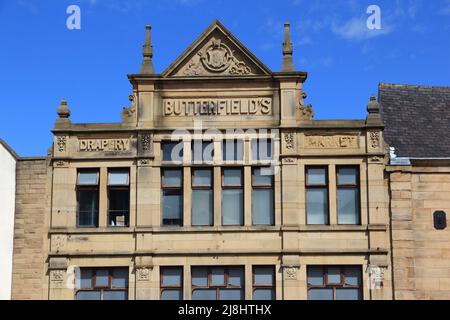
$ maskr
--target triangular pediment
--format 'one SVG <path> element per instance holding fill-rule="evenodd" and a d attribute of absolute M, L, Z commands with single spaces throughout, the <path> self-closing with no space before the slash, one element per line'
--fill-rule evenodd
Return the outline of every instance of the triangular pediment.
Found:
<path fill-rule="evenodd" d="M 260 61 L 236 38 L 217 20 L 216 20 L 164 71 L 163 77 L 168 77 L 225 76 L 268 75 L 272 72 Z"/>

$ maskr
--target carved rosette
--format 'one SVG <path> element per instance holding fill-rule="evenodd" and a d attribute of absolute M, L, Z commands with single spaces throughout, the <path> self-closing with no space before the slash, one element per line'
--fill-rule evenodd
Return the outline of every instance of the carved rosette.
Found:
<path fill-rule="evenodd" d="M 146 267 L 136 268 L 136 275 L 137 281 L 149 281 L 150 279 L 150 269 Z"/>

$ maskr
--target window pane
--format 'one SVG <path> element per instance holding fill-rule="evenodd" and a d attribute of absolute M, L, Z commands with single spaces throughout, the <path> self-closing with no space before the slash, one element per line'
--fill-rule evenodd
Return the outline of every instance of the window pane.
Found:
<path fill-rule="evenodd" d="M 181 290 L 163 290 L 161 294 L 161 300 L 181 300 L 183 299 L 182 292 Z"/>
<path fill-rule="evenodd" d="M 341 274 L 340 276 L 341 268 L 339 267 L 328 267 L 328 276 L 327 283 L 330 284 L 340 284 L 341 282 Z"/>
<path fill-rule="evenodd" d="M 268 289 L 255 289 L 253 292 L 253 300 L 275 300 L 275 291 L 276 290 L 267 288 Z"/>
<path fill-rule="evenodd" d="M 116 171 L 112 172 L 109 172 L 108 184 L 111 185 L 128 185 L 129 183 L 129 175 L 128 171 Z"/>
<path fill-rule="evenodd" d="M 195 286 L 207 286 L 208 284 L 208 269 L 205 267 L 195 267 L 191 269 L 192 275 L 191 274 L 192 279 L 192 285 Z"/>
<path fill-rule="evenodd" d="M 97 185 L 98 183 L 98 172 L 79 172 L 78 179 L 78 185 Z"/>
<path fill-rule="evenodd" d="M 219 292 L 220 295 L 219 300 L 243 300 L 244 298 L 243 290 L 241 289 L 220 289 Z"/>
<path fill-rule="evenodd" d="M 209 169 L 194 169 L 193 176 L 193 183 L 192 181 L 193 186 L 212 186 L 212 171 Z"/>
<path fill-rule="evenodd" d="M 350 285 L 360 285 L 361 273 L 361 269 L 358 267 L 346 267 L 345 270 L 345 284 Z"/>
<path fill-rule="evenodd" d="M 109 200 L 109 226 L 125 226 L 129 224 L 129 210 L 130 202 L 129 204 L 130 197 L 129 190 L 128 188 L 124 190 L 122 189 L 110 189 L 108 194 Z"/>
<path fill-rule="evenodd" d="M 308 224 L 328 224 L 328 197 L 326 189 L 308 189 L 307 192 L 307 220 Z"/>
<path fill-rule="evenodd" d="M 181 187 L 182 185 L 182 171 L 180 170 L 164 170 L 163 173 L 163 186 L 166 187 Z"/>
<path fill-rule="evenodd" d="M 104 291 L 103 294 L 103 300 L 127 300 L 127 292 L 125 291 Z"/>
<path fill-rule="evenodd" d="M 307 171 L 307 185 L 326 185 L 326 169 L 324 168 L 308 168 Z"/>
<path fill-rule="evenodd" d="M 214 146 L 213 142 L 201 142 L 203 141 L 194 140 L 191 144 L 192 156 L 192 160 L 195 161 L 213 161 L 214 150 Z"/>
<path fill-rule="evenodd" d="M 82 268 L 81 270 L 80 268 L 80 289 L 89 289 L 93 287 L 92 280 L 93 274 L 93 270 L 91 269 Z"/>
<path fill-rule="evenodd" d="M 76 300 L 99 300 L 101 299 L 101 295 L 100 291 L 78 291 L 76 295 Z"/>
<path fill-rule="evenodd" d="M 254 284 L 257 285 L 269 285 L 269 286 L 274 284 L 274 268 L 272 267 L 258 266 L 260 267 L 254 267 L 253 271 L 254 273 Z"/>
<path fill-rule="evenodd" d="M 274 212 L 273 193 L 273 189 L 254 189 L 252 193 L 252 205 L 253 225 L 274 225 Z"/>
<path fill-rule="evenodd" d="M 221 286 L 225 284 L 225 269 L 220 267 L 221 268 L 212 268 L 211 273 L 211 286 Z"/>
<path fill-rule="evenodd" d="M 182 285 L 182 268 L 162 268 L 161 270 L 162 282 L 162 286 L 166 287 L 169 286 L 181 287 Z"/>
<path fill-rule="evenodd" d="M 272 185 L 272 181 L 273 175 L 267 174 L 262 174 L 265 173 L 262 169 L 263 168 L 257 168 L 253 170 L 253 180 L 252 182 L 254 186 L 270 186 Z"/>
<path fill-rule="evenodd" d="M 224 169 L 223 172 L 224 179 L 223 184 L 226 186 L 241 186 L 242 184 L 242 170 L 240 169 Z"/>
<path fill-rule="evenodd" d="M 234 189 L 224 189 L 222 195 L 222 207 L 223 225 L 243 225 L 243 190 L 239 189 L 238 190 Z"/>
<path fill-rule="evenodd" d="M 238 286 L 242 287 L 244 282 L 244 268 L 242 267 L 229 267 L 228 270 L 228 285 L 231 286 Z"/>
<path fill-rule="evenodd" d="M 228 161 L 233 161 L 243 160 L 243 141 L 241 140 L 224 140 L 222 144 L 222 148 L 223 160 Z"/>
<path fill-rule="evenodd" d="M 99 205 L 98 201 L 99 195 L 99 190 L 78 190 L 78 225 L 81 227 L 93 227 L 97 226 Z"/>
<path fill-rule="evenodd" d="M 192 296 L 192 300 L 216 300 L 216 290 L 214 289 L 197 289 L 193 291 Z"/>
<path fill-rule="evenodd" d="M 356 189 L 338 189 L 337 193 L 338 197 L 338 224 L 359 224 L 359 191 Z"/>
<path fill-rule="evenodd" d="M 95 287 L 109 287 L 109 270 L 100 269 L 95 271 Z"/>
<path fill-rule="evenodd" d="M 357 183 L 357 168 L 352 168 L 348 167 L 350 168 L 338 168 L 338 184 L 351 185 L 356 185 Z"/>
<path fill-rule="evenodd" d="M 314 266 L 312 267 L 308 267 L 308 272 L 307 270 L 308 276 L 308 284 L 311 285 L 317 286 L 321 286 L 324 284 L 323 279 L 323 269 L 322 267 L 318 267 Z"/>
<path fill-rule="evenodd" d="M 192 225 L 206 225 L 208 226 L 213 224 L 213 190 L 192 190 Z"/>
<path fill-rule="evenodd" d="M 358 289 L 336 289 L 336 300 L 359 300 L 360 298 L 360 290 Z"/>
<path fill-rule="evenodd" d="M 270 139 L 254 139 L 251 144 L 252 154 L 252 159 L 255 160 L 268 160 L 272 159 L 272 143 Z"/>
<path fill-rule="evenodd" d="M 128 268 L 114 268 L 113 270 L 113 274 L 112 287 L 115 288 L 127 288 L 128 286 Z"/>
<path fill-rule="evenodd" d="M 331 289 L 309 289 L 308 292 L 308 300 L 333 300 L 333 290 Z"/>
<path fill-rule="evenodd" d="M 183 157 L 183 144 L 185 144 L 181 141 L 182 142 L 166 142 L 162 143 L 162 149 L 163 161 L 182 161 Z"/>
<path fill-rule="evenodd" d="M 163 220 L 167 219 L 168 220 L 182 220 L 182 204 L 183 206 L 181 192 L 174 190 L 163 190 Z"/>

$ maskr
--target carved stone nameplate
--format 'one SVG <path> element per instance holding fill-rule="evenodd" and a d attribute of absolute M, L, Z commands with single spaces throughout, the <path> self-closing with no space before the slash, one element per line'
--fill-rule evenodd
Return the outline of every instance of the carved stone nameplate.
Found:
<path fill-rule="evenodd" d="M 335 135 L 333 136 L 305 136 L 305 147 L 314 149 L 319 148 L 359 148 L 358 140 L 358 136 L 344 135 Z"/>
<path fill-rule="evenodd" d="M 238 115 L 268 115 L 272 114 L 272 97 L 263 97 L 261 98 L 230 98 L 218 99 L 214 98 L 194 99 L 182 99 L 178 98 L 172 99 L 163 99 L 163 112 L 164 116 L 195 116 Z"/>
<path fill-rule="evenodd" d="M 96 151 L 128 151 L 130 148 L 130 139 L 80 139 L 78 142 L 79 151 L 83 152 Z"/>

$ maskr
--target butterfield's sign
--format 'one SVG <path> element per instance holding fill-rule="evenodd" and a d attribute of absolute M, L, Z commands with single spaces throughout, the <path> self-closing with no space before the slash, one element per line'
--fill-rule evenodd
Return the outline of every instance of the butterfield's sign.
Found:
<path fill-rule="evenodd" d="M 221 99 L 213 98 L 191 99 L 179 98 L 170 98 L 163 99 L 163 112 L 164 116 L 200 116 L 233 115 L 272 115 L 272 98 L 268 97 L 264 97 L 262 98 L 225 98 Z"/>
<path fill-rule="evenodd" d="M 126 151 L 130 149 L 130 139 L 80 139 L 78 142 L 79 151 L 85 152 L 86 151 Z"/>

